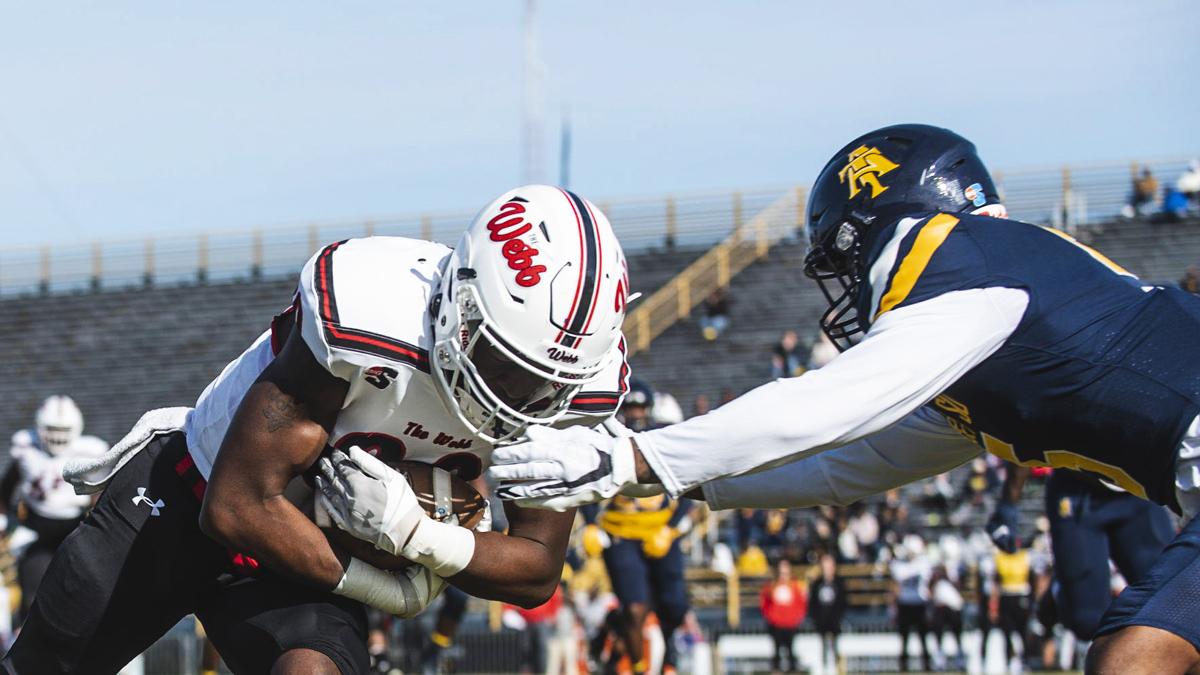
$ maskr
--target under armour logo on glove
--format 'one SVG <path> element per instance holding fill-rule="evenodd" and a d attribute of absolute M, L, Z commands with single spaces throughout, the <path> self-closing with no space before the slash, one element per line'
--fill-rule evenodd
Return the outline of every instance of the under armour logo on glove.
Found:
<path fill-rule="evenodd" d="M 138 489 L 138 495 L 132 498 L 132 502 L 136 505 L 144 503 L 152 507 L 151 516 L 160 516 L 160 509 L 164 507 L 165 503 L 160 499 L 156 501 L 152 501 L 146 494 L 147 488 L 139 487 Z"/>

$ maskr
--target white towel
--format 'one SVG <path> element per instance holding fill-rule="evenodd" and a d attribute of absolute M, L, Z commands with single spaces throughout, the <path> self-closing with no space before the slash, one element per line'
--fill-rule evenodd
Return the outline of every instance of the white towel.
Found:
<path fill-rule="evenodd" d="M 74 488 L 75 492 L 80 495 L 96 493 L 104 489 L 116 472 L 151 441 L 156 436 L 183 429 L 191 409 L 186 406 L 151 410 L 144 414 L 125 437 L 111 447 L 109 451 L 99 458 L 70 460 L 64 467 L 63 476 Z"/>

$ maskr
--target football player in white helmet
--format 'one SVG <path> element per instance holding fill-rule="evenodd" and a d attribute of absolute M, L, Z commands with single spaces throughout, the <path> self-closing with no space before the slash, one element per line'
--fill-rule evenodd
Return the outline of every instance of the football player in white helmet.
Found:
<path fill-rule="evenodd" d="M 97 437 L 83 435 L 83 415 L 75 403 L 69 396 L 53 395 L 46 398 L 35 414 L 35 428 L 22 430 L 13 435 L 10 453 L 12 461 L 0 484 L 0 509 L 16 508 L 7 515 L 38 536 L 21 554 L 17 575 L 22 589 L 20 622 L 28 611 L 51 558 L 66 537 L 81 521 L 94 502 L 92 497 L 77 494 L 62 478 L 62 471 L 67 461 L 95 459 L 108 451 L 108 445 Z"/>
<path fill-rule="evenodd" d="M 292 307 L 208 386 L 191 411 L 151 411 L 103 463 L 67 473 L 81 489 L 105 488 L 92 517 L 63 548 L 16 643 L 0 666 L 0 672 L 113 672 L 189 612 L 196 614 L 233 672 L 362 674 L 369 668 L 364 603 L 407 619 L 419 613 L 448 582 L 473 595 L 528 606 L 540 605 L 557 589 L 574 515 L 506 506 L 508 533 L 469 530 L 426 515 L 407 481 L 380 460 L 424 461 L 468 481 L 487 470 L 495 442 L 551 425 L 598 425 L 616 412 L 627 384 L 621 328 L 628 288 L 625 260 L 608 221 L 594 205 L 563 189 L 528 185 L 506 193 L 483 209 L 455 248 L 393 236 L 355 239 L 328 245 L 305 264 Z M 376 568 L 336 547 L 288 497 L 305 491 L 301 475 L 316 485 L 318 508 L 345 531 L 419 564 L 394 573 Z M 234 569 L 253 571 L 249 579 L 226 583 Z"/>
<path fill-rule="evenodd" d="M 38 410 L 35 418 L 38 443 L 41 448 L 54 455 L 63 454 L 83 433 L 83 416 L 77 405 L 70 397 L 62 395 L 52 395 L 46 399 Z"/>

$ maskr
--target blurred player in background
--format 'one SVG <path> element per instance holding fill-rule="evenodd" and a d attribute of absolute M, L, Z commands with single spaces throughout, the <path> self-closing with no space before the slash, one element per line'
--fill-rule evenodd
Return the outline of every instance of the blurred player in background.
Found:
<path fill-rule="evenodd" d="M 1039 601 L 1055 603 L 1057 620 L 1082 640 L 1091 640 L 1112 600 L 1110 592 L 1110 558 L 1129 584 L 1135 584 L 1143 578 L 1174 535 L 1174 527 L 1166 509 L 1085 474 L 1054 469 L 1047 480 L 1044 495 L 1054 561 L 1052 595 Z M 989 533 L 1000 548 L 1013 553 L 1019 531 L 1018 504 L 1023 487 L 1031 473 L 1030 467 L 1009 466 L 1000 499 L 988 525 Z"/>
<path fill-rule="evenodd" d="M 889 564 L 889 570 L 892 576 L 892 600 L 897 630 L 900 636 L 900 655 L 899 662 L 901 671 L 909 672 L 909 650 L 910 636 L 915 633 L 919 647 L 924 671 L 931 671 L 931 658 L 928 646 L 929 622 L 929 608 L 932 568 L 930 561 L 925 556 L 925 542 L 918 534 L 908 534 L 893 547 L 894 557 Z"/>
<path fill-rule="evenodd" d="M 652 610 L 657 617 L 665 645 L 665 652 L 661 670 L 664 675 L 673 675 L 677 662 L 674 634 L 688 611 L 688 600 L 684 577 L 685 560 L 678 539 L 690 526 L 689 514 L 693 502 L 689 499 L 674 499 L 660 494 L 641 498 L 618 495 L 602 505 L 595 504 L 583 507 L 580 512 L 585 522 L 584 545 L 589 555 L 601 550 L 615 594 L 620 602 L 618 632 L 632 662 L 632 670 L 637 675 L 646 673 L 650 664 L 643 637 L 646 618 Z M 634 377 L 620 409 L 619 418 L 631 431 L 641 431 L 661 426 L 654 421 L 655 393 L 650 385 L 640 378 Z"/>
<path fill-rule="evenodd" d="M 995 582 L 991 587 L 993 604 L 996 608 L 996 622 L 1003 636 L 1006 662 L 1010 673 L 1022 673 L 1022 662 L 1028 651 L 1029 639 L 1027 628 L 1031 613 L 1033 571 L 1028 548 L 1021 548 L 1021 537 L 1017 536 L 1010 550 L 996 549 L 994 556 Z M 1014 638 L 1019 639 L 1020 647 L 1019 653 Z"/>
<path fill-rule="evenodd" d="M 658 483 L 674 496 L 724 476 L 743 476 L 702 488 L 714 508 L 843 504 L 954 468 L 986 451 L 1016 463 L 1085 471 L 1140 497 L 1177 509 L 1190 521 L 1138 584 L 1130 585 L 1106 612 L 1087 659 L 1092 673 L 1183 673 L 1200 669 L 1200 519 L 1200 422 L 1200 298 L 1177 289 L 1147 285 L 1105 257 L 1055 230 L 1008 220 L 995 185 L 971 142 L 943 128 L 908 124 L 879 129 L 851 141 L 826 164 L 812 189 L 806 213 L 810 246 L 804 267 L 829 300 L 821 327 L 844 352 L 818 371 L 766 384 L 708 414 L 619 441 L 580 429 L 550 434 L 497 451 L 493 473 L 500 481 L 523 481 L 500 487 L 502 495 L 525 505 L 567 508 L 609 496 L 632 485 Z"/>
<path fill-rule="evenodd" d="M 483 209 L 455 247 L 396 237 L 354 239 L 325 246 L 304 265 L 293 304 L 202 393 L 195 408 L 151 411 L 100 461 L 69 466 L 65 473 L 81 490 L 104 491 L 92 512 L 55 556 L 20 636 L 0 665 L 0 673 L 114 673 L 189 613 L 195 613 L 231 670 L 244 673 L 361 675 L 369 670 L 365 603 L 406 619 L 415 615 L 450 581 L 468 593 L 527 606 L 540 605 L 557 590 L 574 515 L 507 507 L 509 534 L 471 530 L 428 516 L 405 478 L 375 457 L 423 461 L 437 466 L 432 481 L 473 480 L 487 468 L 493 444 L 538 425 L 601 422 L 615 413 L 627 381 L 621 327 L 628 284 L 624 256 L 607 220 L 594 206 L 569 192 L 546 186 L 526 186 L 506 193 Z M 309 493 L 301 474 L 316 482 L 319 507 L 342 528 L 384 550 L 419 563 L 395 573 L 378 569 L 333 546 L 313 521 L 291 501 Z"/>
<path fill-rule="evenodd" d="M 62 477 L 63 468 L 68 461 L 97 459 L 108 451 L 109 445 L 95 436 L 83 435 L 84 418 L 76 403 L 67 395 L 54 395 L 45 399 L 35 414 L 35 428 L 18 431 L 12 438 L 11 456 L 12 462 L 0 483 L 0 508 L 6 509 L 10 529 L 19 524 L 36 534 L 36 539 L 25 548 L 18 565 L 18 578 L 21 590 L 20 615 L 14 623 L 18 627 L 27 614 L 52 557 L 67 536 L 83 519 L 94 502 L 93 497 L 76 495 L 74 489 Z"/>

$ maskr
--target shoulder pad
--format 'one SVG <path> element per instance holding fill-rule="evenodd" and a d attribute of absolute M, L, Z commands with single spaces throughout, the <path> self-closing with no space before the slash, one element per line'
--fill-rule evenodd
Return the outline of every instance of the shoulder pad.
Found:
<path fill-rule="evenodd" d="M 436 243 L 397 237 L 372 237 L 342 241 L 325 247 L 309 260 L 302 271 L 298 291 L 301 310 L 300 322 L 303 338 L 315 356 L 333 375 L 352 381 L 361 369 L 375 365 L 383 358 L 428 372 L 428 303 L 437 283 L 439 266 L 450 253 L 450 248 Z"/>

